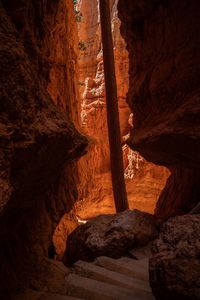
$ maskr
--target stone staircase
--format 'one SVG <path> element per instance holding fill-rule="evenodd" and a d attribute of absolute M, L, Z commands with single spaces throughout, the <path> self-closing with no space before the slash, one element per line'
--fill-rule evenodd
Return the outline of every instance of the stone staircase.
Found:
<path fill-rule="evenodd" d="M 150 249 L 146 247 L 142 249 L 134 250 L 129 251 L 128 256 L 124 256 L 118 259 L 109 258 L 105 256 L 97 257 L 95 261 L 89 263 L 81 260 L 76 262 L 71 269 L 67 268 L 60 262 L 51 260 L 51 266 L 55 272 L 56 277 L 52 279 L 51 276 L 41 290 L 27 290 L 22 293 L 24 294 L 16 294 L 12 295 L 11 300 L 92 300 L 150 300 L 154 299 L 149 285 L 148 270 L 148 260 L 150 253 Z"/>
<path fill-rule="evenodd" d="M 83 261 L 79 261 L 75 263 L 67 279 L 68 287 L 68 296 L 81 298 L 87 300 L 109 300 L 113 299 L 118 300 L 150 300 L 154 299 L 149 283 L 148 264 L 148 260 L 149 252 L 147 248 L 137 250 L 131 250 L 129 253 L 131 257 L 122 257 L 118 259 L 115 259 L 103 256 L 97 258 L 94 262 L 90 263 Z"/>

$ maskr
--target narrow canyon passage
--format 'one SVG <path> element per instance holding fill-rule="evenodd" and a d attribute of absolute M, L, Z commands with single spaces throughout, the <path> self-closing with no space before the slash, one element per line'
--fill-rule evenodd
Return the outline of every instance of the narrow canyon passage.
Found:
<path fill-rule="evenodd" d="M 105 88 L 103 68 L 103 59 L 99 9 L 97 0 L 93 1 L 86 0 L 77 2 L 74 9 L 81 15 L 81 19 L 77 21 L 78 28 L 79 44 L 84 45 L 84 49 L 80 47 L 78 62 L 79 68 L 79 82 L 81 102 L 81 119 L 83 131 L 89 139 L 90 143 L 88 153 L 79 162 L 82 176 L 80 188 L 84 191 L 80 198 L 81 201 L 77 203 L 77 213 L 83 218 L 87 218 L 103 213 L 114 212 L 114 205 L 113 200 L 110 174 L 109 151 L 108 134 L 106 116 L 105 93 Z M 132 150 L 124 143 L 123 150 L 124 159 L 126 186 L 130 208 L 136 208 L 153 213 L 156 202 L 169 174 L 167 169 L 149 163 L 136 152 Z M 119 1 L 111 1 L 111 18 L 115 60 L 116 73 L 121 130 L 121 137 L 123 142 L 127 137 L 131 126 L 134 126 L 134 117 L 126 101 L 126 95 L 128 91 L 128 78 L 129 60 L 125 42 L 120 32 L 120 21 L 118 17 L 117 5 Z"/>
<path fill-rule="evenodd" d="M 99 0 L 21 0 L 0 0 L 0 7 L 0 166 L 0 300 L 67 300 L 81 298 L 87 300 L 115 299 L 200 300 L 200 213 L 199 208 L 200 186 L 200 89 L 200 48 L 199 22 L 200 18 L 200 2 L 196 0 L 109 0 L 110 7 L 121 131 L 121 142 L 124 164 L 124 174 L 130 210 L 115 214 L 111 182 L 102 44 L 100 25 Z"/>
<path fill-rule="evenodd" d="M 79 72 L 77 81 L 77 85 L 80 95 L 80 102 L 81 132 L 87 136 L 89 143 L 86 154 L 78 161 L 79 182 L 78 187 L 79 193 L 75 208 L 69 215 L 64 216 L 57 229 L 53 238 L 57 253 L 60 257 L 64 252 L 66 245 L 66 232 L 71 232 L 78 224 L 75 215 L 80 219 L 86 220 L 101 214 L 115 212 L 112 188 L 110 165 L 110 159 L 106 111 L 105 88 L 103 62 L 102 42 L 100 24 L 99 4 L 98 0 L 74 1 L 74 9 L 76 17 L 76 22 L 78 30 L 79 47 L 78 58 L 78 68 Z M 124 174 L 126 185 L 127 195 L 130 209 L 138 209 L 146 212 L 153 213 L 159 196 L 165 185 L 167 179 L 170 173 L 168 169 L 148 162 L 137 152 L 131 149 L 125 142 L 128 137 L 130 130 L 134 125 L 134 117 L 126 101 L 126 95 L 128 91 L 129 81 L 128 71 L 129 65 L 128 51 L 126 49 L 126 44 L 120 32 L 120 21 L 117 8 L 118 0 L 111 1 L 111 19 L 117 84 L 119 113 L 121 129 L 121 135 L 124 165 Z"/>

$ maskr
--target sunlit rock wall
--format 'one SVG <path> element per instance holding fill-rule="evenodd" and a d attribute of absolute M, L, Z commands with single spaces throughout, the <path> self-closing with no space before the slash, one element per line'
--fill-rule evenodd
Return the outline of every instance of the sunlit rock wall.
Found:
<path fill-rule="evenodd" d="M 79 71 L 80 69 L 79 83 L 81 99 L 81 116 L 82 128 L 90 140 L 90 144 L 88 154 L 79 161 L 79 170 L 81 174 L 80 195 L 80 200 L 77 204 L 77 211 L 78 215 L 84 218 L 90 217 L 102 213 L 114 212 L 109 159 L 109 148 L 107 132 L 103 63 L 100 27 L 100 18 L 97 0 L 80 0 L 76 6 L 77 14 L 81 16 L 77 21 L 80 47 L 79 54 Z M 160 193 L 164 186 L 169 173 L 167 169 L 159 167 L 147 162 L 140 156 L 125 145 L 123 147 L 126 183 L 130 208 L 138 208 L 149 212 L 153 212 L 157 200 Z M 126 49 L 126 45 L 120 34 L 120 21 L 117 14 L 117 1 L 111 1 L 111 9 L 112 27 L 116 72 L 118 91 L 118 100 L 120 117 L 122 140 L 125 139 L 134 120 L 130 110 L 126 102 L 126 94 L 128 90 L 128 86 L 129 78 L 128 74 L 129 64 L 128 53 Z"/>

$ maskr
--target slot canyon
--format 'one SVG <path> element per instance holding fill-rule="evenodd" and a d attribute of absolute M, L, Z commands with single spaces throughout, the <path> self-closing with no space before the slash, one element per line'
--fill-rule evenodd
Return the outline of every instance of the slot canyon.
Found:
<path fill-rule="evenodd" d="M 0 300 L 63 300 L 72 299 L 104 300 L 115 299 L 200 300 L 200 96 L 200 37 L 199 33 L 200 19 L 200 2 L 196 0 L 96 0 L 0 0 L 0 63 L 1 61 L 0 141 Z M 106 99 L 104 42 L 101 36 L 102 15 L 100 9 L 101 1 L 109 5 L 116 78 L 121 141 L 125 182 L 129 209 L 121 212 L 116 212 L 112 181 L 108 131 L 106 105 L 110 99 Z"/>

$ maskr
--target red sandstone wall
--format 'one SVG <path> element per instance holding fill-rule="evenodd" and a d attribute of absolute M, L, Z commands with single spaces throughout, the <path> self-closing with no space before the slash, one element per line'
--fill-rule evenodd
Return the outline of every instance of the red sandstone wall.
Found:
<path fill-rule="evenodd" d="M 81 116 L 83 129 L 89 138 L 90 142 L 90 147 L 87 155 L 82 158 L 79 162 L 79 168 L 81 176 L 80 181 L 80 202 L 77 203 L 77 212 L 80 217 L 86 218 L 103 213 L 109 213 L 114 211 L 109 160 L 109 150 L 107 132 L 105 97 L 104 85 L 103 62 L 101 43 L 100 20 L 97 0 L 79 0 L 77 8 L 82 14 L 81 21 L 77 23 L 78 27 L 79 40 L 84 43 L 86 50 L 79 50 L 80 92 L 82 104 Z M 129 202 L 131 208 L 136 208 L 153 213 L 156 202 L 169 174 L 168 169 L 150 164 L 125 146 L 123 146 L 126 181 Z M 128 75 L 129 61 L 125 43 L 120 33 L 120 21 L 117 15 L 117 1 L 113 1 L 111 5 L 112 27 L 114 47 L 116 73 L 118 88 L 118 98 L 120 117 L 122 136 L 127 135 L 130 128 L 129 120 L 129 116 L 131 112 L 126 102 L 126 95 L 128 88 L 129 77 Z"/>

